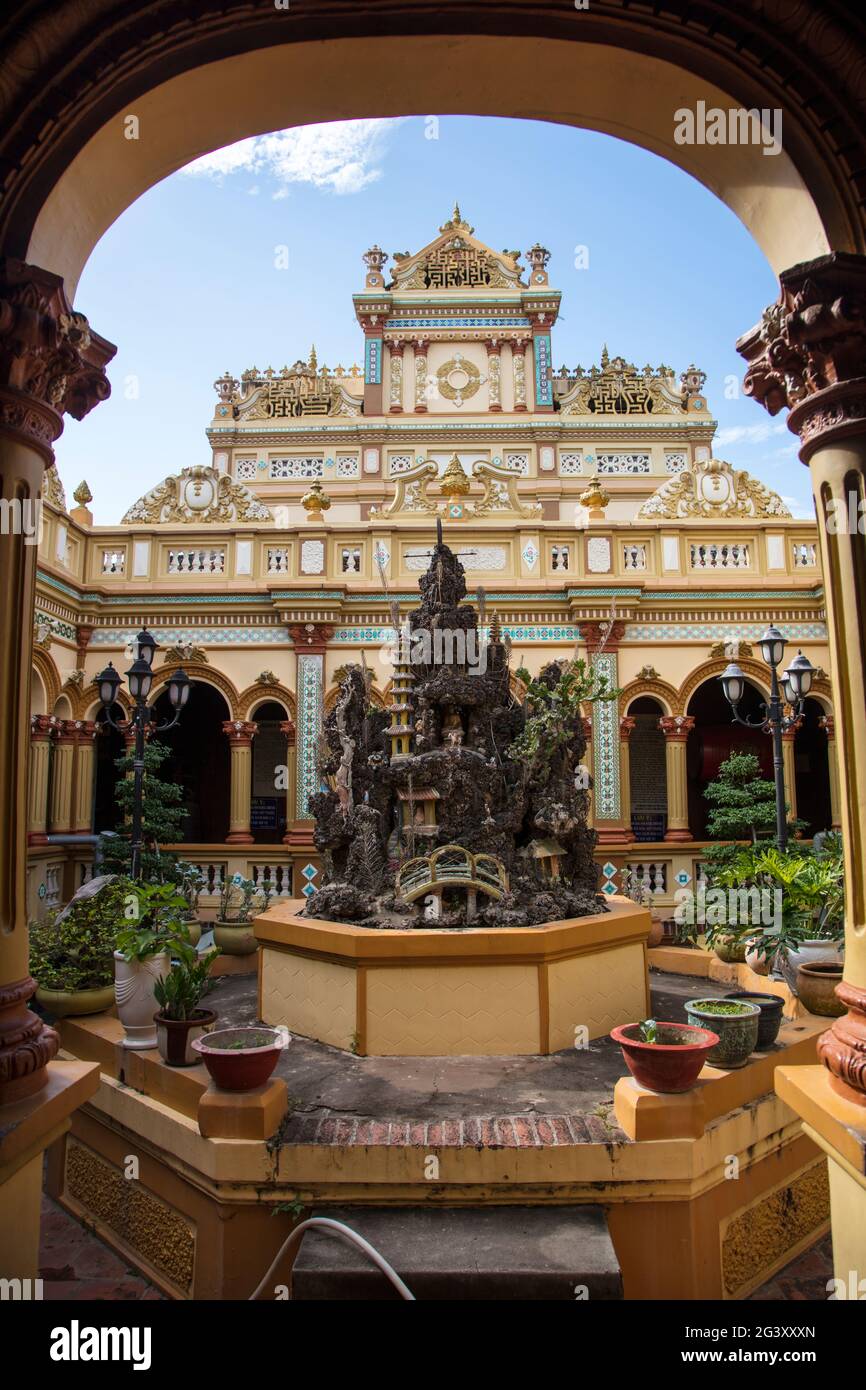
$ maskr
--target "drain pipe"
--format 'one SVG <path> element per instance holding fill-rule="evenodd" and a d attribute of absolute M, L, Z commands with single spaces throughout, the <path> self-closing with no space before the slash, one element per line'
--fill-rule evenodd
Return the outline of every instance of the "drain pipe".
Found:
<path fill-rule="evenodd" d="M 47 846 L 77 845 L 94 847 L 93 869 L 96 870 L 102 863 L 102 855 L 100 842 L 102 833 L 98 834 L 89 833 L 81 834 L 65 833 L 61 834 L 48 834 L 47 839 Z M 102 832 L 106 834 L 112 834 L 115 832 Z"/>
<path fill-rule="evenodd" d="M 378 1267 L 405 1301 L 416 1301 L 414 1295 L 392 1267 L 373 1246 L 344 1223 L 325 1217 L 312 1217 L 300 1223 L 285 1240 L 264 1277 L 248 1301 L 256 1301 L 263 1290 L 269 1283 L 283 1257 L 299 1244 L 309 1229 L 320 1229 L 357 1247 Z"/>

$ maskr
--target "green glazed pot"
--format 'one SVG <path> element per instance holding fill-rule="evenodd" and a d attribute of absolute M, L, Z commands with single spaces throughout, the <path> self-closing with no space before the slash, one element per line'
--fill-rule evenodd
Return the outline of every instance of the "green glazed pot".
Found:
<path fill-rule="evenodd" d="M 744 1066 L 756 1048 L 761 1011 L 757 1005 L 741 1001 L 702 999 L 698 998 L 687 1002 L 685 1006 L 689 1023 L 710 1030 L 718 1035 L 719 1043 L 706 1057 L 706 1063 L 724 1069 L 734 1069 Z M 737 1006 L 737 1013 L 719 1013 L 714 1011 L 714 1005 Z"/>
<path fill-rule="evenodd" d="M 745 942 L 738 942 L 734 936 L 721 936 L 714 941 L 713 948 L 718 958 L 725 963 L 745 963 L 747 946 Z"/>

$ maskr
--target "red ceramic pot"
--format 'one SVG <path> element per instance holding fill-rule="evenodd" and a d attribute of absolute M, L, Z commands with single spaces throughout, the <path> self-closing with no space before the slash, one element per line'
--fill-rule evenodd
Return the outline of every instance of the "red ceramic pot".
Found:
<path fill-rule="evenodd" d="M 263 1085 L 270 1077 L 276 1065 L 280 1052 L 289 1044 L 290 1038 L 287 1030 L 251 1025 L 217 1030 L 194 1040 L 191 1045 L 201 1056 L 210 1075 L 218 1088 L 231 1091 L 248 1091 Z"/>
<path fill-rule="evenodd" d="M 665 1041 L 651 1044 L 640 1041 L 638 1024 L 623 1025 L 612 1030 L 610 1037 L 620 1045 L 627 1065 L 635 1080 L 648 1089 L 658 1093 L 679 1093 L 689 1090 L 695 1083 L 709 1053 L 719 1042 L 718 1035 L 708 1030 L 688 1024 L 672 1023 L 657 1023 L 659 1034 Z M 682 1039 L 681 1043 L 667 1040 L 675 1038 Z"/>

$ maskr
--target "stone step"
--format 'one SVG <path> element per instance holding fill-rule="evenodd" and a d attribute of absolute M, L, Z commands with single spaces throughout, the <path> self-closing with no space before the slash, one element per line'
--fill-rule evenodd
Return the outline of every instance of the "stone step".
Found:
<path fill-rule="evenodd" d="M 602 1209 L 592 1206 L 549 1207 L 491 1206 L 464 1208 L 343 1206 L 317 1209 L 313 1214 L 343 1222 L 368 1241 L 390 1263 L 418 1300 L 613 1300 L 622 1298 L 621 1273 Z M 384 1275 L 355 1247 L 336 1236 L 312 1229 L 305 1234 L 293 1269 L 292 1296 L 298 1300 L 383 1300 L 400 1298 Z"/>

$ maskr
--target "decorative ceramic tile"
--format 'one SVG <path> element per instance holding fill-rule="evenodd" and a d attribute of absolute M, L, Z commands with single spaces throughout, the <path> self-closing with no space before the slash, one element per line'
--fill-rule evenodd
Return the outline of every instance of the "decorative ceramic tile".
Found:
<path fill-rule="evenodd" d="M 592 715 L 594 762 L 594 814 L 596 819 L 617 820 L 620 814 L 620 772 L 619 757 L 620 749 L 618 708 L 616 699 L 594 703 Z M 601 652 L 592 657 L 592 665 L 599 675 L 606 677 L 608 690 L 618 688 L 616 652 Z"/>
<path fill-rule="evenodd" d="M 522 558 L 527 568 L 534 569 L 537 563 L 539 556 L 539 551 L 535 544 L 531 541 L 527 541 L 521 552 Z"/>
<path fill-rule="evenodd" d="M 298 653 L 296 813 L 299 819 L 310 819 L 309 799 L 318 789 L 318 748 L 322 727 L 323 703 L 323 656 L 319 654 Z"/>

